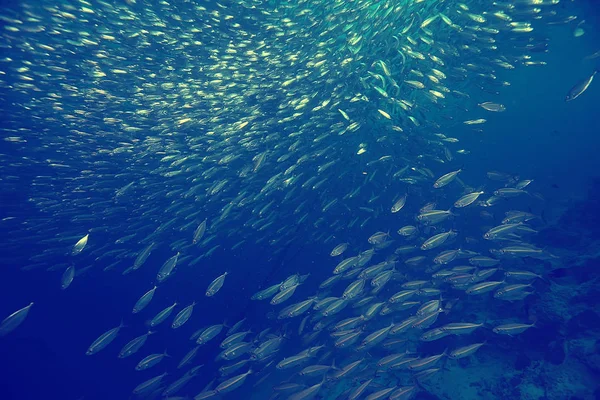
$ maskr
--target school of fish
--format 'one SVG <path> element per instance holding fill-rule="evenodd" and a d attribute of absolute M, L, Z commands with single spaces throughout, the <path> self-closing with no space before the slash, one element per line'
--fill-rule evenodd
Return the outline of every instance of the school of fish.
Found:
<path fill-rule="evenodd" d="M 108 347 L 120 347 L 115 358 L 139 358 L 134 369 L 150 374 L 130 386 L 136 398 L 243 398 L 241 391 L 269 388 L 271 398 L 409 399 L 426 390 L 428 381 L 448 368 L 460 368 L 455 360 L 475 356 L 504 334 L 510 339 L 537 326 L 520 312 L 522 301 L 546 284 L 544 264 L 557 262 L 558 256 L 531 243 L 543 221 L 527 207 L 543 200 L 535 191 L 535 182 L 512 173 L 470 170 L 468 153 L 460 141 L 483 131 L 487 119 L 501 118 L 507 107 L 493 99 L 509 84 L 513 69 L 542 67 L 550 44 L 545 32 L 563 24 L 577 24 L 575 36 L 584 35 L 576 15 L 566 14 L 558 0 L 483 1 L 367 0 L 109 2 L 94 0 L 39 3 L 21 2 L 13 9 L 2 9 L 1 103 L 16 103 L 18 111 L 6 115 L 2 131 L 10 149 L 2 154 L 5 189 L 18 190 L 18 177 L 43 166 L 48 173 L 28 177 L 28 204 L 36 210 L 13 231 L 7 250 L 27 239 L 45 247 L 43 253 L 26 255 L 20 269 L 51 274 L 59 292 L 75 285 L 94 285 L 90 275 L 97 269 L 118 279 L 152 267 L 155 280 L 130 308 L 149 322 L 134 322 L 132 315 L 115 315 L 115 325 L 106 327 L 81 353 L 93 357 Z M 290 276 L 271 274 L 261 287 L 252 288 L 252 302 L 266 302 L 270 308 L 270 326 L 255 325 L 251 313 L 236 323 L 203 320 L 201 312 L 234 275 L 252 271 L 218 269 L 219 254 L 262 246 L 270 263 L 280 261 L 298 238 L 331 248 L 329 260 L 318 267 L 332 271 L 326 280 L 316 282 L 309 267 Z M 161 293 L 172 289 L 173 277 L 199 269 L 214 263 L 192 302 L 160 302 Z M 186 354 L 148 353 L 143 348 L 157 330 L 170 330 L 175 338 L 185 324 L 197 326 Z M 514 309 L 515 318 L 456 319 L 455 309 L 478 310 L 481 297 Z M 5 318 L 0 327 L 2 337 L 36 315 L 33 302 Z M 572 102 L 591 87 L 595 70 L 570 90 L 565 99 Z M 435 355 L 422 351 L 423 343 L 441 340 L 448 349 Z M 202 347 L 219 349 L 216 361 L 197 363 Z M 187 384 L 198 379 L 208 381 L 201 393 L 188 393 Z M 23 157 L 24 148 L 40 157 Z M 373 231 L 385 221 L 388 231 Z M 64 263 L 48 262 L 62 256 Z"/>

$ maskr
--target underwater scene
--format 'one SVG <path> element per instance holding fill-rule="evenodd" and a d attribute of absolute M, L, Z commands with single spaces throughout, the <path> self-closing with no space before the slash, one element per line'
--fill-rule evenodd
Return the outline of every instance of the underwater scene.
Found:
<path fill-rule="evenodd" d="M 5 0 L 0 7 L 0 400 L 58 399 L 65 400 L 176 399 L 469 400 L 482 399 L 600 400 L 600 82 L 600 1 L 591 0 Z"/>

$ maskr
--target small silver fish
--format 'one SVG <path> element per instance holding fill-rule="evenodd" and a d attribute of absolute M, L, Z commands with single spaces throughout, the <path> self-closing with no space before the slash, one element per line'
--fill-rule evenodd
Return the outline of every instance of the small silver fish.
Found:
<path fill-rule="evenodd" d="M 565 98 L 566 103 L 575 99 L 585 92 L 588 88 L 593 80 L 593 79 L 597 72 L 596 69 L 589 77 L 579 82 L 570 89 Z"/>

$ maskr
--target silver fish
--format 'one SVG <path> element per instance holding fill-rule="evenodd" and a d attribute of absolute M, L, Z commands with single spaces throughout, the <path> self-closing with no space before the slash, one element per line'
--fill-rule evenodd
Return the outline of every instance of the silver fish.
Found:
<path fill-rule="evenodd" d="M 575 99 L 585 92 L 589 87 L 598 71 L 594 70 L 592 74 L 587 78 L 579 82 L 570 89 L 565 98 L 566 103 Z"/>
<path fill-rule="evenodd" d="M 29 305 L 23 308 L 16 311 L 4 319 L 0 324 L 0 337 L 4 336 L 11 332 L 23 323 L 27 316 L 30 310 L 34 303 L 32 301 Z"/>

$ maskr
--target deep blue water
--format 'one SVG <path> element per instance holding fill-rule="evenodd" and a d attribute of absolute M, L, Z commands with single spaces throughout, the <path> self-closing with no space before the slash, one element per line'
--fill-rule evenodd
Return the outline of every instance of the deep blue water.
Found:
<path fill-rule="evenodd" d="M 389 170 L 382 167 L 373 183 L 354 198 L 341 201 L 325 213 L 323 199 L 341 198 L 363 182 L 362 169 L 370 172 L 366 162 L 394 152 L 392 141 L 378 148 L 371 136 L 334 140 L 335 153 L 345 158 L 355 154 L 360 142 L 369 142 L 369 159 L 344 158 L 326 172 L 333 178 L 318 191 L 298 191 L 291 202 L 284 203 L 285 189 L 248 207 L 236 209 L 233 216 L 211 232 L 217 237 L 205 247 L 186 250 L 192 259 L 219 243 L 220 247 L 193 267 L 183 264 L 158 290 L 147 310 L 132 316 L 131 309 L 139 297 L 154 286 L 158 268 L 176 252 L 169 245 L 183 239 L 190 241 L 196 224 L 180 231 L 181 220 L 161 234 L 155 250 L 142 268 L 128 275 L 121 275 L 147 243 L 140 242 L 158 226 L 176 216 L 168 208 L 182 194 L 164 195 L 186 181 L 176 184 L 155 173 L 165 153 L 131 158 L 126 154 L 102 155 L 101 149 L 120 141 L 100 131 L 102 114 L 136 110 L 137 104 L 106 103 L 101 110 L 90 103 L 90 136 L 76 136 L 59 116 L 87 106 L 68 99 L 69 90 L 42 74 L 35 77 L 44 93 L 56 92 L 64 95 L 64 110 L 48 108 L 47 99 L 31 102 L 38 91 L 18 91 L 12 85 L 20 79 L 13 64 L 1 64 L 3 83 L 0 96 L 3 136 L 22 136 L 28 144 L 0 141 L 2 170 L 0 216 L 2 220 L 0 299 L 0 319 L 32 302 L 36 302 L 23 325 L 0 340 L 0 399 L 127 399 L 137 384 L 167 370 L 172 380 L 184 373 L 175 366 L 192 346 L 189 336 L 202 326 L 247 319 L 245 328 L 257 333 L 270 326 L 274 333 L 291 332 L 274 363 L 305 349 L 296 333 L 300 318 L 278 321 L 270 316 L 282 308 L 249 300 L 255 292 L 295 274 L 311 274 L 285 306 L 313 295 L 319 283 L 328 278 L 339 259 L 328 256 L 335 244 L 349 242 L 348 257 L 370 248 L 366 238 L 377 231 L 392 232 L 398 246 L 401 241 L 395 232 L 412 220 L 426 201 L 438 201 L 445 210 L 462 192 L 455 186 L 446 194 L 430 194 L 431 181 L 411 187 L 389 178 Z M 448 165 L 428 164 L 436 177 L 462 167 L 460 178 L 470 186 L 491 192 L 502 185 L 485 179 L 486 171 L 502 171 L 534 180 L 528 196 L 503 201 L 489 210 L 498 222 L 507 210 L 525 210 L 542 217 L 531 225 L 539 232 L 529 242 L 560 257 L 559 266 L 528 258 L 520 266 L 545 269 L 545 281 L 535 281 L 535 293 L 519 303 L 470 302 L 439 318 L 444 323 L 464 320 L 477 321 L 487 313 L 490 319 L 531 321 L 533 313 L 541 326 L 514 337 L 494 337 L 489 329 L 452 343 L 451 347 L 487 340 L 487 345 L 476 354 L 482 364 L 512 365 L 521 380 L 485 389 L 490 398 L 589 399 L 599 397 L 600 362 L 592 356 L 560 356 L 565 348 L 594 347 L 597 358 L 600 335 L 598 304 L 598 220 L 600 89 L 596 80 L 576 101 L 564 102 L 568 89 L 600 66 L 600 58 L 582 59 L 600 49 L 600 10 L 595 2 L 563 2 L 554 9 L 561 15 L 578 15 L 577 21 L 562 25 L 545 25 L 541 18 L 539 35 L 549 42 L 547 53 L 533 55 L 548 64 L 497 71 L 497 81 L 510 81 L 510 87 L 489 86 L 500 93 L 492 99 L 507 106 L 506 113 L 488 113 L 465 101 L 452 100 L 457 116 L 440 127 L 439 132 L 460 139 L 460 147 L 471 151 Z M 175 301 L 182 307 L 197 301 L 191 320 L 177 331 L 161 324 L 140 352 L 123 360 L 116 357 L 123 344 L 147 331 L 146 321 Z M 201 374 L 177 395 L 195 396 L 217 375 L 220 338 L 201 348 L 193 365 L 204 364 Z M 39 65 L 39 55 L 22 52 L 15 37 L 59 43 L 49 32 L 4 31 L 3 56 Z M 292 373 L 274 371 L 265 384 L 252 389 L 257 379 L 251 376 L 242 388 L 223 397 L 236 399 L 271 398 L 271 387 L 289 378 Z M 445 228 L 458 230 L 462 237 L 480 237 L 483 228 L 496 225 L 481 219 L 480 210 L 464 209 Z M 261 187 L 254 181 L 232 179 L 236 164 L 209 179 L 231 178 L 227 201 L 246 191 L 258 193 Z M 85 356 L 86 348 L 102 333 L 122 322 L 126 325 L 112 344 L 94 356 Z M 176 111 L 167 108 L 146 118 L 143 132 L 124 137 L 136 149 L 144 135 Z M 196 220 L 217 220 L 225 202 L 205 198 L 195 203 L 184 200 L 202 212 Z M 265 232 L 244 225 L 272 200 L 276 215 Z M 138 372 L 133 369 L 142 356 L 166 350 L 172 356 L 150 371 Z M 549 388 L 557 378 L 543 364 L 568 370 L 576 377 L 558 384 L 565 387 L 561 397 Z M 77 270 L 89 267 L 66 291 L 59 288 L 64 266 L 74 263 Z M 455 398 L 450 390 L 439 390 L 449 381 L 421 390 L 417 398 Z M 77 259 L 69 254 L 74 243 L 90 229 L 102 227 L 92 233 L 87 247 Z M 408 191 L 410 197 L 401 217 L 388 211 L 397 195 Z M 216 297 L 203 295 L 210 282 L 224 272 L 230 273 Z M 429 355 L 440 353 L 450 344 L 438 341 L 423 344 L 418 350 Z M 467 130 L 461 121 L 484 116 L 488 121 L 479 132 Z M 439 373 L 455 377 L 471 365 L 466 358 Z M 239 151 L 248 164 L 262 150 L 275 148 L 266 140 L 262 148 Z M 205 135 L 215 126 L 203 126 L 171 139 L 184 142 L 184 136 Z M 294 209 L 305 200 L 308 224 L 300 223 Z M 22 16 L 22 5 L 15 0 L 2 15 Z M 133 180 L 139 184 L 117 200 L 115 192 Z M 281 169 L 271 160 L 262 183 Z M 585 35 L 575 38 L 572 29 L 583 18 Z M 332 399 L 344 391 L 331 387 L 319 393 Z M 101 34 L 77 19 L 70 27 Z M 30 257 L 49 252 L 34 270 L 22 270 L 36 263 Z M 67 169 L 48 167 L 47 158 L 73 166 Z M 277 114 L 277 105 L 259 99 L 267 113 Z M 83 87 L 95 81 L 85 76 L 69 78 Z M 136 232 L 136 239 L 117 246 L 114 240 Z M 359 224 L 370 215 L 359 207 L 378 210 L 362 229 Z M 467 248 L 484 253 L 488 248 L 481 240 Z M 55 193 L 56 206 L 46 209 L 41 203 Z M 279 93 L 280 87 L 257 87 L 258 93 Z M 471 86 L 465 85 L 477 102 L 487 100 Z M 368 332 L 388 325 L 382 320 L 368 324 Z M 157 5 L 136 3 L 130 7 L 141 12 Z M 97 170 L 81 174 L 99 160 L 108 162 Z M 483 368 L 480 383 L 496 380 Z M 150 54 L 157 50 L 132 47 L 129 51 Z M 349 352 L 334 356 L 336 362 L 352 358 Z M 83 63 L 87 56 L 76 52 L 70 56 Z M 380 348 L 369 354 L 377 359 L 386 354 Z M 246 29 L 261 31 L 251 18 Z M 316 171 L 301 164 L 306 178 Z M 201 52 L 197 64 L 209 59 L 209 54 Z M 339 228 L 357 218 L 361 221 L 349 228 Z M 573 294 L 568 300 L 554 284 Z M 464 293 L 451 292 L 448 296 L 468 299 Z M 541 391 L 520 385 L 533 381 Z M 230 5 L 229 13 L 249 13 Z M 210 28 L 228 30 L 223 21 Z M 190 62 L 183 55 L 176 69 Z M 325 335 L 312 345 L 328 343 Z M 116 40 L 112 47 L 132 45 Z M 162 63 L 148 65 L 158 73 Z M 428 147 L 423 143 L 417 150 L 426 154 Z M 123 252 L 101 257 L 115 248 Z M 183 16 L 190 4 L 179 5 Z M 235 250 L 230 249 L 243 238 L 245 242 Z M 367 201 L 377 195 L 382 197 L 371 204 Z M 273 246 L 268 241 L 285 238 Z M 194 104 L 200 109 L 211 102 Z M 434 106 L 428 112 L 443 113 Z M 195 160 L 204 172 L 206 164 Z M 459 110 L 468 105 L 469 115 Z M 176 62 L 170 53 L 164 58 Z M 103 268 L 117 262 L 112 270 Z"/>

